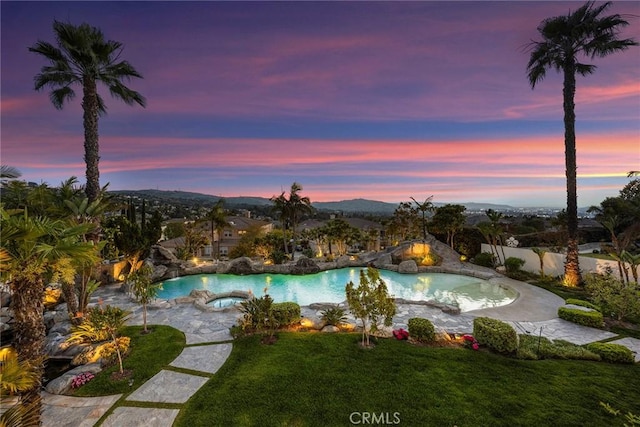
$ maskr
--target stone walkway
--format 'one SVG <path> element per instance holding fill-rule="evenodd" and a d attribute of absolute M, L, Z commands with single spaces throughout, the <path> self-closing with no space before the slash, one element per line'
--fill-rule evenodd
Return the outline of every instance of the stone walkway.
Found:
<path fill-rule="evenodd" d="M 178 407 L 186 402 L 224 364 L 232 349 L 229 329 L 241 315 L 238 311 L 218 312 L 204 312 L 189 304 L 162 301 L 148 311 L 147 324 L 169 325 L 185 332 L 186 346 L 179 356 L 165 369 L 132 392 L 103 422 L 101 426 L 116 427 L 152 426 L 163 427 L 171 426 L 179 412 Z M 408 319 L 415 317 L 429 318 L 436 328 L 453 333 L 470 333 L 473 329 L 473 319 L 479 315 L 503 320 L 511 324 L 520 333 L 565 340 L 578 344 L 582 344 L 616 337 L 613 333 L 582 326 L 557 318 L 557 308 L 563 304 L 563 300 L 555 295 L 537 287 L 505 278 L 489 280 L 512 287 L 521 296 L 510 305 L 473 311 L 457 315 L 447 314 L 438 309 L 423 305 L 407 304 L 398 305 L 398 312 L 394 319 L 393 328 L 407 328 Z M 43 426 L 93 426 L 117 402 L 121 399 L 122 395 L 91 398 L 60 396 L 44 393 Z M 142 325 L 142 314 L 140 306 L 112 286 L 100 288 L 92 297 L 92 303 L 100 299 L 106 304 L 114 305 L 133 311 L 129 324 Z M 640 363 L 640 339 L 624 338 L 614 341 L 635 351 L 635 361 Z M 320 319 L 320 312 L 303 306 L 301 315 L 314 319 Z M 157 408 L 160 403 L 169 403 L 175 405 L 176 409 Z M 179 368 L 180 372 L 170 368 Z"/>

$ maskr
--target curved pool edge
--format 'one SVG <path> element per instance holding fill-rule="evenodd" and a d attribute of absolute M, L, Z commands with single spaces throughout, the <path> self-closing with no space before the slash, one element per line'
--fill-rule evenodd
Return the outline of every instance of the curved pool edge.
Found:
<path fill-rule="evenodd" d="M 560 297 L 549 291 L 527 283 L 511 279 L 505 276 L 498 276 L 487 280 L 492 283 L 502 286 L 508 287 L 519 293 L 514 301 L 509 304 L 497 307 L 487 308 L 468 311 L 464 313 L 476 317 L 484 316 L 506 321 L 545 321 L 558 318 L 557 312 L 559 307 L 564 305 L 564 300 Z"/>

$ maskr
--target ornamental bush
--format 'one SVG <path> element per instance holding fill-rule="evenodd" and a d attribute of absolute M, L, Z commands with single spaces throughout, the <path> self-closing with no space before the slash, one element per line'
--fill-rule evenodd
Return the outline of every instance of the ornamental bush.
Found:
<path fill-rule="evenodd" d="M 565 307 L 563 306 L 558 309 L 558 316 L 563 319 L 580 325 L 597 328 L 601 328 L 604 326 L 603 315 L 598 311 L 586 311 L 581 309 Z"/>
<path fill-rule="evenodd" d="M 300 305 L 294 302 L 283 302 L 281 303 L 273 303 L 271 307 L 272 313 L 274 318 L 279 326 L 286 326 L 291 325 L 299 321 L 301 317 L 301 310 Z"/>
<path fill-rule="evenodd" d="M 524 266 L 525 262 L 523 259 L 515 257 L 507 257 L 504 263 L 505 267 L 507 273 L 517 273 Z"/>
<path fill-rule="evenodd" d="M 599 355 L 603 361 L 614 363 L 629 363 L 633 364 L 635 361 L 632 351 L 626 347 L 619 344 L 595 342 L 587 345 L 586 348 L 590 351 Z"/>
<path fill-rule="evenodd" d="M 430 320 L 422 318 L 409 318 L 408 323 L 409 335 L 418 341 L 425 342 L 431 342 L 435 341 L 435 330 L 434 326 Z"/>
<path fill-rule="evenodd" d="M 495 264 L 495 257 L 493 254 L 486 252 L 481 252 L 474 257 L 472 261 L 473 264 L 490 268 L 494 268 Z"/>
<path fill-rule="evenodd" d="M 514 328 L 508 324 L 499 320 L 493 319 L 486 317 L 479 317 L 474 319 L 473 328 L 473 335 L 479 343 L 501 353 L 512 353 L 516 351 L 518 347 L 518 336 Z"/>
<path fill-rule="evenodd" d="M 597 311 L 601 311 L 601 309 L 596 305 L 588 301 L 572 298 L 570 298 L 565 301 L 566 304 L 578 305 L 579 306 L 590 308 Z"/>

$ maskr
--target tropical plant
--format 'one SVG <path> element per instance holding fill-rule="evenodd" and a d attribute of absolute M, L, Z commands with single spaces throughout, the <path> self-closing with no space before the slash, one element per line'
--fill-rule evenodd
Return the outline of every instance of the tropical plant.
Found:
<path fill-rule="evenodd" d="M 72 274 L 68 267 L 70 259 L 82 259 L 93 262 L 96 258 L 96 253 L 91 242 L 82 242 L 81 238 L 90 228 L 89 224 L 71 225 L 65 221 L 29 216 L 27 210 L 10 214 L 0 205 L 0 227 L 2 231 L 0 238 L 0 273 L 9 285 L 12 293 L 11 305 L 14 315 L 15 345 L 20 359 L 32 364 L 39 378 L 30 389 L 22 391 L 25 404 L 39 401 L 43 362 L 45 330 L 43 297 L 46 283 L 59 280 L 63 275 Z M 36 403 L 38 414 L 41 408 L 40 404 Z"/>
<path fill-rule="evenodd" d="M 426 240 L 427 238 L 427 222 L 428 220 L 426 216 L 426 212 L 434 212 L 435 208 L 432 202 L 433 196 L 426 198 L 424 202 L 419 202 L 412 197 L 410 197 L 415 203 L 417 208 L 422 214 L 422 229 L 423 239 Z"/>
<path fill-rule="evenodd" d="M 619 15 L 602 16 L 603 12 L 611 6 L 611 2 L 596 5 L 590 1 L 566 16 L 558 16 L 543 20 L 537 29 L 542 37 L 542 41 L 532 41 L 529 46 L 531 53 L 527 68 L 527 76 L 532 89 L 545 78 L 547 69 L 552 68 L 563 74 L 563 104 L 564 114 L 568 233 L 567 254 L 565 265 L 564 284 L 568 286 L 578 286 L 581 282 L 578 253 L 577 181 L 575 118 L 576 73 L 584 76 L 592 74 L 597 66 L 580 62 L 582 56 L 593 58 L 606 56 L 612 53 L 625 50 L 638 44 L 634 39 L 618 39 L 620 29 L 630 24 Z"/>
<path fill-rule="evenodd" d="M 279 216 L 281 224 L 283 235 L 284 253 L 288 256 L 289 253 L 287 235 L 287 228 L 289 216 L 289 207 L 288 200 L 284 191 L 283 190 L 279 196 L 273 196 L 269 199 L 274 205 L 272 209 Z"/>
<path fill-rule="evenodd" d="M 310 213 L 314 210 L 311 206 L 311 202 L 309 197 L 303 197 L 298 193 L 304 189 L 299 183 L 295 182 L 291 185 L 288 202 L 293 244 L 295 249 L 297 240 L 296 239 L 296 227 L 300 219 L 301 215 Z"/>
<path fill-rule="evenodd" d="M 365 270 L 360 270 L 360 281 L 357 288 L 351 280 L 347 285 L 345 289 L 347 301 L 350 310 L 354 316 L 362 322 L 362 344 L 365 348 L 370 346 L 370 334 L 377 331 L 379 321 L 382 320 L 385 326 L 391 326 L 393 317 L 396 312 L 396 306 L 393 298 L 389 295 L 386 283 L 380 278 L 378 270 L 370 266 Z"/>
<path fill-rule="evenodd" d="M 129 105 L 138 104 L 144 107 L 146 103 L 144 96 L 124 85 L 121 81 L 142 77 L 130 63 L 120 60 L 123 48 L 122 43 L 111 40 L 105 40 L 103 33 L 98 29 L 87 24 L 77 26 L 55 20 L 53 26 L 57 46 L 45 41 L 39 41 L 28 50 L 41 55 L 51 63 L 42 67 L 40 73 L 35 76 L 35 90 L 39 91 L 46 87 L 51 87 L 50 99 L 56 109 L 62 109 L 65 103 L 72 100 L 76 95 L 72 85 L 79 84 L 83 91 L 83 123 L 85 136 L 84 149 L 84 157 L 86 164 L 86 195 L 91 203 L 100 195 L 99 174 L 99 149 L 98 116 L 106 113 L 106 106 L 96 87 L 99 82 L 107 86 L 111 95 Z"/>
<path fill-rule="evenodd" d="M 348 321 L 345 312 L 345 310 L 338 306 L 334 306 L 327 309 L 321 312 L 321 318 L 322 322 L 326 325 L 331 325 L 335 326 L 339 328 Z"/>
<path fill-rule="evenodd" d="M 38 407 L 40 404 L 40 400 L 34 401 L 27 403 L 20 399 L 12 405 L 10 402 L 13 396 L 25 391 L 29 390 L 39 383 L 38 368 L 27 361 L 19 360 L 16 352 L 10 347 L 2 349 L 0 359 L 0 405 L 3 409 L 3 413 L 0 416 L 0 426 L 5 427 L 18 427 L 35 425 L 39 425 L 40 421 L 40 415 Z"/>
<path fill-rule="evenodd" d="M 73 328 L 70 339 L 69 337 L 70 342 L 78 341 L 82 342 L 85 339 L 90 339 L 93 343 L 96 340 L 110 339 L 118 356 L 119 368 L 120 373 L 124 372 L 123 364 L 122 345 L 120 341 L 120 331 L 124 326 L 129 317 L 130 313 L 118 307 L 100 304 L 88 310 L 88 314 L 87 318 L 80 327 Z M 92 331 L 93 335 L 89 335 L 88 331 Z"/>
<path fill-rule="evenodd" d="M 546 250 L 541 248 L 535 247 L 534 246 L 531 250 L 537 255 L 539 259 L 540 269 L 540 274 L 541 278 L 545 279 L 544 264 L 544 258 L 547 252 Z"/>
<path fill-rule="evenodd" d="M 224 208 L 224 199 L 219 199 L 209 212 L 207 214 L 205 218 L 208 222 L 210 227 L 210 239 L 212 254 L 211 254 L 213 258 L 213 247 L 215 239 L 216 232 L 218 236 L 218 241 L 216 254 L 216 258 L 220 259 L 220 243 L 222 232 L 229 224 L 226 219 L 226 212 Z"/>

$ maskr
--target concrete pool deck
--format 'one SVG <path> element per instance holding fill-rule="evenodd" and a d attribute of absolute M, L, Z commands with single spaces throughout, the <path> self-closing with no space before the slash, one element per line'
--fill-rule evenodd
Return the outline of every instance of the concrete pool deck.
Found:
<path fill-rule="evenodd" d="M 94 426 L 106 412 L 118 402 L 118 406 L 100 425 L 121 427 L 148 426 L 167 427 L 172 425 L 179 412 L 179 406 L 185 402 L 223 365 L 231 351 L 229 328 L 236 323 L 241 314 L 235 310 L 223 312 L 207 312 L 199 310 L 192 304 L 177 303 L 173 300 L 156 303 L 146 316 L 148 324 L 170 325 L 184 332 L 186 339 L 186 348 L 170 365 L 144 384 L 136 384 L 132 393 L 123 400 L 121 395 L 89 398 L 43 394 L 44 409 L 42 419 L 45 426 Z M 511 287 L 519 293 L 519 297 L 509 305 L 472 311 L 456 315 L 445 313 L 436 308 L 418 304 L 398 304 L 398 311 L 393 324 L 394 328 L 406 328 L 408 319 L 412 317 L 422 317 L 430 319 L 437 328 L 454 333 L 467 333 L 473 331 L 473 319 L 481 315 L 503 320 L 513 325 L 519 333 L 545 336 L 550 339 L 562 339 L 578 344 L 582 344 L 616 337 L 613 333 L 578 325 L 558 318 L 556 309 L 564 303 L 561 298 L 543 289 L 503 277 L 489 279 L 489 281 Z M 92 303 L 102 300 L 104 304 L 114 305 L 132 311 L 132 316 L 128 323 L 134 325 L 142 325 L 142 308 L 114 285 L 101 288 L 92 295 Z M 614 341 L 635 351 L 636 362 L 640 362 L 640 340 L 631 337 Z M 306 317 L 319 318 L 319 311 L 302 306 L 302 315 Z M 157 406 L 163 403 L 171 403 L 175 408 L 161 408 Z M 174 371 L 172 367 L 188 369 L 189 373 Z"/>

